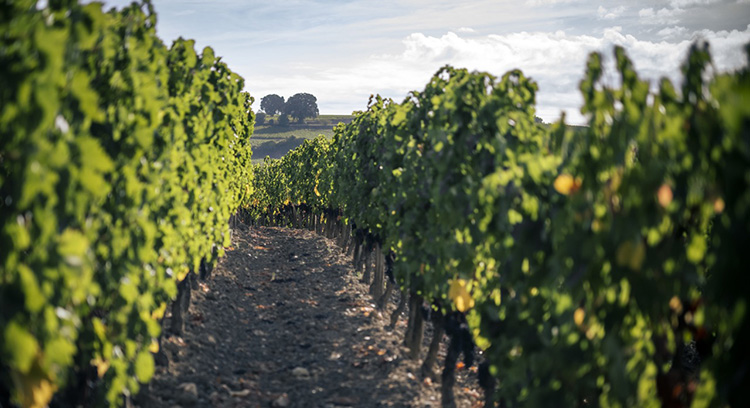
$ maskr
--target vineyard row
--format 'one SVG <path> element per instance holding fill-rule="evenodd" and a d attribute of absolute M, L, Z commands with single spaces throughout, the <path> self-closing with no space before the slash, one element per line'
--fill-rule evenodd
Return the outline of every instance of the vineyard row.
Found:
<path fill-rule="evenodd" d="M 474 343 L 481 351 L 480 384 L 486 389 L 488 402 L 505 407 L 528 406 L 677 407 L 750 406 L 750 356 L 749 278 L 743 256 L 750 238 L 750 70 L 715 75 L 707 44 L 694 44 L 682 68 L 684 79 L 679 89 L 665 78 L 654 87 L 640 78 L 623 48 L 613 50 L 619 85 L 605 83 L 601 54 L 590 55 L 581 87 L 588 127 L 571 131 L 563 119 L 549 127 L 535 121 L 535 83 L 516 70 L 499 77 L 445 66 L 419 91 L 414 91 L 401 103 L 375 96 L 349 125 L 339 125 L 331 142 L 322 137 L 307 142 L 280 160 L 268 160 L 254 168 L 253 192 L 243 214 L 254 223 L 291 226 L 318 225 L 350 247 L 357 266 L 374 251 L 377 261 L 372 277 L 368 261 L 363 279 L 373 279 L 372 290 L 381 308 L 396 282 L 404 295 L 396 314 L 410 304 L 406 343 L 418 357 L 424 314 L 417 311 L 426 303 L 439 336 L 444 332 L 451 338 L 443 371 L 443 406 L 452 406 L 451 373 L 461 352 L 469 365 Z M 429 348 L 423 374 L 431 375 L 435 349 Z"/>
<path fill-rule="evenodd" d="M 0 335 L 0 407 L 14 404 L 25 407 L 121 405 L 152 377 L 162 329 L 161 322 L 169 301 L 190 288 L 185 277 L 192 271 L 206 273 L 230 241 L 228 221 L 249 192 L 251 151 L 248 139 L 253 130 L 252 97 L 243 91 L 243 80 L 207 48 L 196 54 L 193 41 L 178 39 L 168 49 L 155 34 L 156 17 L 149 0 L 104 13 L 101 2 L 81 5 L 71 0 L 43 2 L 20 0 L 4 3 L 0 15 Z M 173 308 L 173 329 L 180 331 L 180 304 Z"/>

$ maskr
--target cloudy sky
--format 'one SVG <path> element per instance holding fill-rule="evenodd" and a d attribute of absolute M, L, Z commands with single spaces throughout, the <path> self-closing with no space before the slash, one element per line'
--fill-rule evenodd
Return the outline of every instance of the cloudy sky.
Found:
<path fill-rule="evenodd" d="M 750 0 L 587 1 L 583 0 L 274 0 L 153 0 L 158 16 L 157 33 L 168 45 L 179 36 L 195 39 L 199 49 L 208 45 L 246 80 L 246 90 L 256 97 L 255 110 L 259 109 L 260 98 L 272 92 L 287 97 L 299 92 L 313 93 L 317 98 L 321 114 L 346 114 L 365 109 L 369 95 L 377 93 L 400 102 L 409 91 L 422 89 L 433 73 L 446 64 L 489 72 L 498 76 L 517 67 L 538 82 L 537 115 L 549 122 L 559 118 L 561 111 L 567 111 L 568 123 L 582 123 L 584 119 L 579 112 L 582 99 L 577 88 L 583 74 L 586 57 L 591 51 L 601 51 L 611 60 L 613 45 L 625 46 L 641 75 L 654 81 L 663 76 L 680 81 L 679 67 L 691 42 L 698 39 L 709 40 L 716 68 L 721 71 L 736 69 L 747 62 L 742 46 L 750 41 Z M 105 0 L 106 7 L 117 7 L 130 2 L 121 0 Z"/>

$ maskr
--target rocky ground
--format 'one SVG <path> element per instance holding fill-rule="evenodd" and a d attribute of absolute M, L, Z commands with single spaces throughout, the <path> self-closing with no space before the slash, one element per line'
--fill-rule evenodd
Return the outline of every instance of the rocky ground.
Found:
<path fill-rule="evenodd" d="M 366 287 L 352 271 L 351 262 L 334 243 L 310 231 L 275 228 L 245 228 L 234 231 L 232 245 L 207 281 L 201 283 L 193 294 L 184 337 L 165 336 L 161 345 L 169 360 L 168 364 L 160 366 L 141 403 L 145 407 L 203 406 L 236 407 L 440 407 L 440 385 L 419 377 L 420 361 L 409 360 L 402 344 L 406 315 L 392 331 L 388 329 L 388 314 L 375 311 Z M 458 407 L 480 407 L 481 392 L 477 385 L 475 368 L 466 368 L 459 365 L 456 392 Z M 430 337 L 426 332 L 423 357 Z M 397 306 L 392 303 L 387 306 L 390 313 Z"/>

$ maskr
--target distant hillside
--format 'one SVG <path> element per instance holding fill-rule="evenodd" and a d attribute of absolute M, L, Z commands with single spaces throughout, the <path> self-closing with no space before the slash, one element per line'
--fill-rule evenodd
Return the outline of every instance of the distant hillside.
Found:
<path fill-rule="evenodd" d="M 253 152 L 253 163 L 261 162 L 266 156 L 276 159 L 283 157 L 286 153 L 302 144 L 305 139 L 312 139 L 321 134 L 330 139 L 333 135 L 333 127 L 340 122 L 349 123 L 354 119 L 352 115 L 321 115 L 315 119 L 307 119 L 302 123 L 291 123 L 286 126 L 276 125 L 277 117 L 267 117 L 264 125 L 256 125 L 251 141 Z M 585 132 L 587 126 L 567 125 L 574 132 Z"/>
<path fill-rule="evenodd" d="M 307 119 L 301 124 L 293 122 L 286 126 L 277 125 L 277 117 L 267 116 L 264 125 L 256 125 L 251 141 L 253 152 L 253 162 L 260 162 L 267 156 L 275 159 L 283 156 L 289 151 L 302 144 L 305 139 L 312 139 L 322 134 L 330 139 L 333 135 L 333 127 L 340 122 L 347 123 L 352 122 L 353 116 L 349 115 L 320 115 L 314 119 Z"/>
<path fill-rule="evenodd" d="M 273 139 L 265 140 L 256 146 L 253 146 L 253 162 L 262 161 L 267 156 L 273 159 L 277 159 L 283 157 L 285 154 L 299 146 L 304 142 L 305 138 L 299 138 L 293 135 L 285 139 Z"/>

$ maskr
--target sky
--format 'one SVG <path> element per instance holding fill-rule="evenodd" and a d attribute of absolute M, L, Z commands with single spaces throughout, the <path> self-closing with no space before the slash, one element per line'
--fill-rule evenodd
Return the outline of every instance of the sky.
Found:
<path fill-rule="evenodd" d="M 641 77 L 655 83 L 664 76 L 679 84 L 681 80 L 680 67 L 691 44 L 699 39 L 709 42 L 716 70 L 720 72 L 735 70 L 748 64 L 743 45 L 750 43 L 750 0 L 585 1 L 581 0 L 376 0 L 152 0 L 157 13 L 157 33 L 167 45 L 180 36 L 196 40 L 196 49 L 211 46 L 228 66 L 245 79 L 245 89 L 255 97 L 254 109 L 259 110 L 262 96 L 275 93 L 286 98 L 304 91 L 317 96 L 320 114 L 346 114 L 366 109 L 369 96 L 376 93 L 400 103 L 411 90 L 422 90 L 433 74 L 444 65 L 488 72 L 498 77 L 513 69 L 519 69 L 538 83 L 537 114 L 546 122 L 557 121 L 565 110 L 567 123 L 581 124 L 586 121 L 580 112 L 582 98 L 578 89 L 588 54 L 595 51 L 603 54 L 609 67 L 608 79 L 616 83 L 611 63 L 615 44 L 625 47 Z M 123 0 L 105 0 L 105 8 L 118 7 L 130 3 Z"/>

